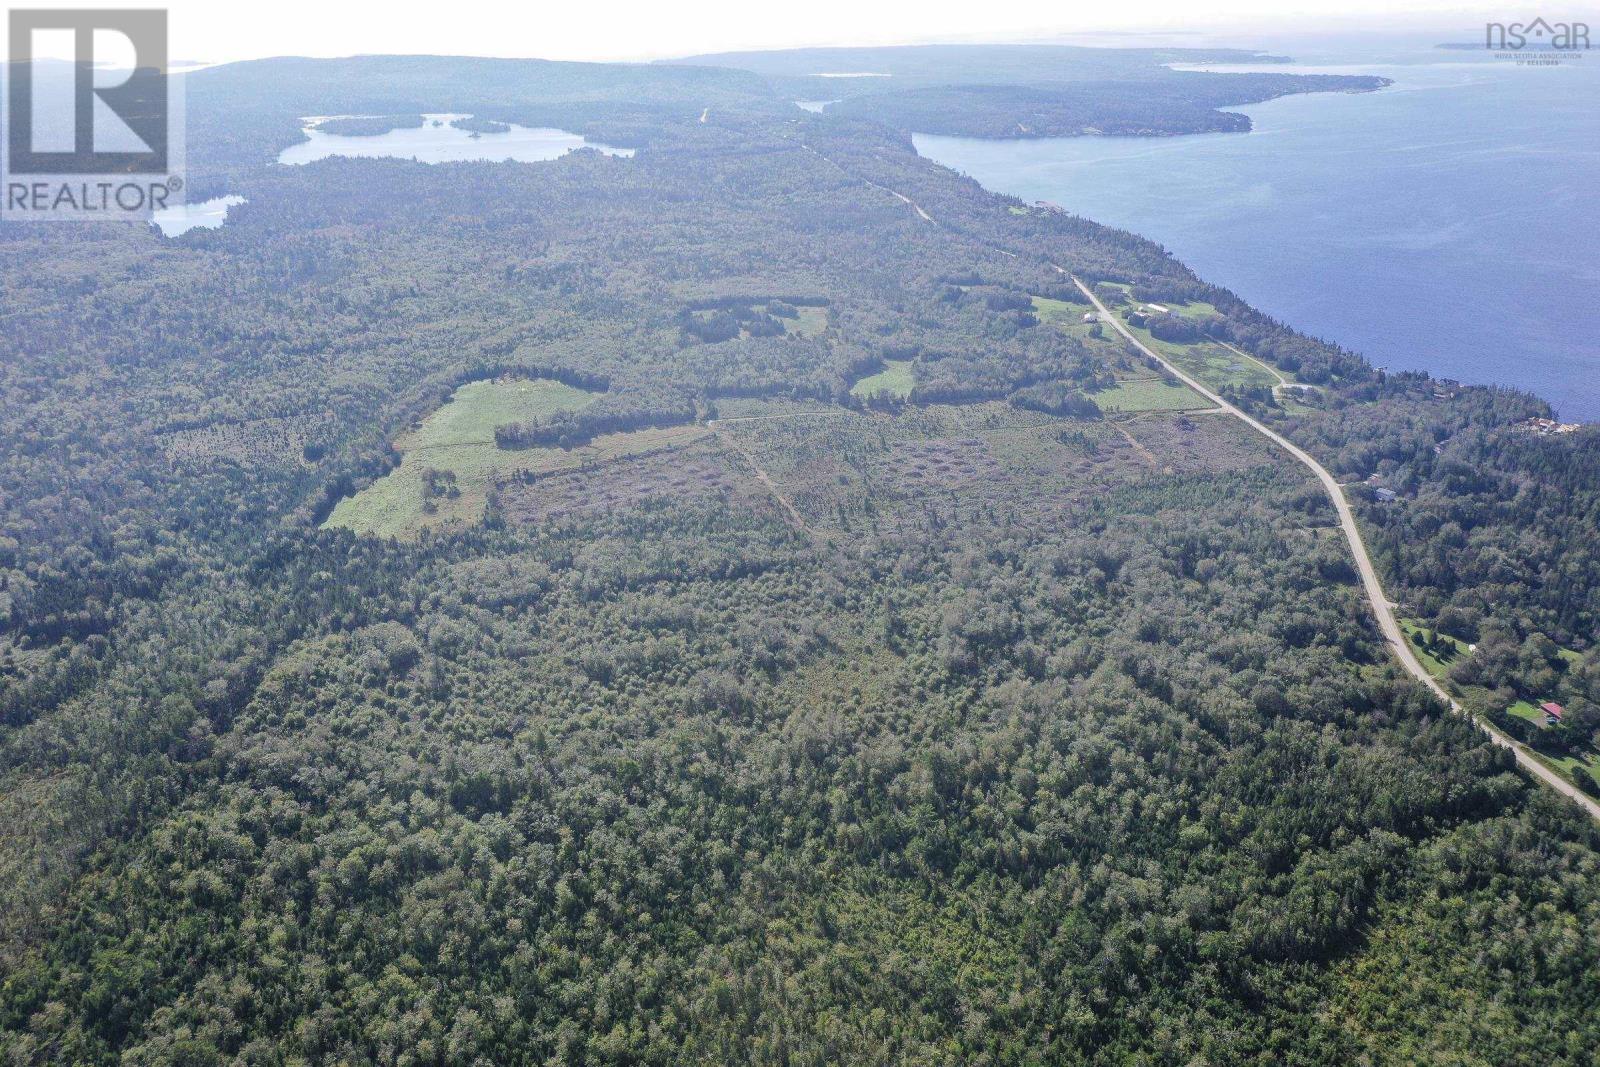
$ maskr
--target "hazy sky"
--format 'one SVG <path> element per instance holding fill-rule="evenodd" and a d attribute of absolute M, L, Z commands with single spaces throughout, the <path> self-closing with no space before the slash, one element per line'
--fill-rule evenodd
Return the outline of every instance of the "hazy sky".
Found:
<path fill-rule="evenodd" d="M 1291 16 L 1276 0 L 1223 0 L 1199 16 L 1187 0 L 1146 0 L 1138 4 L 1079 3 L 1074 0 L 897 0 L 806 0 L 776 4 L 754 0 L 679 0 L 673 3 L 602 0 L 592 3 L 485 0 L 387 0 L 381 3 L 293 0 L 251 4 L 214 0 L 137 0 L 131 3 L 103 0 L 64 5 L 32 0 L 24 6 L 168 7 L 172 59 L 215 62 L 275 55 L 335 56 L 362 53 L 428 53 L 580 59 L 645 59 L 719 50 L 825 44 L 877 44 L 927 41 L 1040 39 L 1107 32 L 1234 34 L 1252 37 L 1320 30 L 1350 30 L 1379 25 L 1480 34 L 1484 19 L 1512 20 L 1529 14 L 1523 0 L 1398 0 L 1301 0 Z M 1565 14 L 1541 6 L 1539 12 L 1552 19 Z"/>

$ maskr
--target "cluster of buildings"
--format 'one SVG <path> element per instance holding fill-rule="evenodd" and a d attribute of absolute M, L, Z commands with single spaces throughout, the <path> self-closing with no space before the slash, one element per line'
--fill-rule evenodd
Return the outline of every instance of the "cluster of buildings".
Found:
<path fill-rule="evenodd" d="M 1546 436 L 1550 435 L 1574 433 L 1580 428 L 1581 424 L 1573 423 L 1560 423 L 1554 420 L 1545 418 L 1530 418 L 1526 424 L 1530 430 L 1537 434 Z"/>

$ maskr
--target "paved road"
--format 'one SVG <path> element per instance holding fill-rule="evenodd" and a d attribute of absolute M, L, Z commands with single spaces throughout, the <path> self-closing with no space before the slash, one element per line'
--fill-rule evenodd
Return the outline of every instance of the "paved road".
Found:
<path fill-rule="evenodd" d="M 1405 637 L 1394 612 L 1394 605 L 1387 599 L 1342 488 L 1333 477 L 1312 455 L 1232 404 L 1142 342 L 1075 276 L 1071 280 L 1109 324 L 1141 351 L 1158 362 L 1178 379 L 1282 448 L 1314 473 L 1334 503 L 1342 529 L 1356 561 L 1364 592 L 1384 636 L 1406 670 L 1439 696 L 1454 712 L 1468 715 L 1423 666 Z M 1575 784 L 1537 759 L 1526 747 L 1474 716 L 1467 715 L 1497 743 L 1511 750 L 1523 768 L 1588 811 L 1590 815 L 1600 820 L 1600 803 L 1582 792 Z M 1052 264 L 1059 273 L 1071 275 L 1065 269 Z"/>

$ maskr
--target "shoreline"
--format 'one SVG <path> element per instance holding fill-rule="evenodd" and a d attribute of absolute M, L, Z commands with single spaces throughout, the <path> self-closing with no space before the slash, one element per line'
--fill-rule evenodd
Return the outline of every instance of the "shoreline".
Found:
<path fill-rule="evenodd" d="M 1251 137 L 1114 135 L 993 139 L 912 133 L 918 156 L 971 177 L 989 192 L 1051 206 L 1159 244 L 1200 279 L 1232 292 L 1250 306 L 1311 336 L 1329 338 L 1389 374 L 1422 370 L 1437 379 L 1527 392 L 1547 404 L 1561 424 L 1600 423 L 1600 351 L 1594 351 L 1578 310 L 1560 307 L 1552 275 L 1563 273 L 1533 253 L 1544 245 L 1537 235 L 1504 243 L 1476 226 L 1478 215 L 1501 201 L 1498 166 L 1485 165 L 1435 186 L 1418 179 L 1385 195 L 1385 181 L 1397 174 L 1408 179 L 1484 155 L 1515 157 L 1532 135 L 1501 144 L 1499 133 L 1456 146 L 1475 99 L 1518 84 L 1493 63 L 1415 64 L 1411 77 L 1402 81 L 1403 65 L 1376 58 L 1364 62 L 1300 70 L 1393 76 L 1383 91 L 1294 93 L 1247 106 Z M 1329 162 L 1371 148 L 1376 153 L 1405 130 L 1437 147 L 1408 161 L 1406 169 L 1361 164 L 1359 187 Z M 1374 114 L 1386 119 L 1381 133 L 1354 143 L 1350 137 Z M 1422 210 L 1406 212 L 1403 203 L 1421 187 L 1431 193 Z M 1527 106 L 1558 90 L 1535 87 L 1510 104 Z M 1441 130 L 1412 124 L 1432 110 L 1446 119 Z M 1570 273 L 1587 273 L 1582 258 L 1560 265 Z"/>

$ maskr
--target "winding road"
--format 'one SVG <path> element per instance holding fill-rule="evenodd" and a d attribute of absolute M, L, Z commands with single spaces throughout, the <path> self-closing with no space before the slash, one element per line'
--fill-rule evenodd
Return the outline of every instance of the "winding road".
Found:
<path fill-rule="evenodd" d="M 1493 742 L 1511 751 L 1520 767 L 1582 808 L 1593 818 L 1600 820 L 1600 802 L 1581 791 L 1573 782 L 1538 759 L 1527 747 L 1470 713 L 1448 694 L 1420 662 L 1406 639 L 1395 614 L 1396 605 L 1387 599 L 1342 487 L 1312 455 L 1233 404 L 1142 342 L 1107 308 L 1081 280 L 1056 263 L 1048 263 L 1055 272 L 1067 276 L 1105 320 L 1133 346 L 1165 368 L 1168 372 L 1217 406 L 1216 410 L 1236 417 L 1294 457 L 1314 474 L 1332 501 L 1357 566 L 1365 597 L 1384 637 L 1405 670 L 1435 694 L 1448 708 L 1475 723 Z M 850 172 L 829 157 L 802 143 L 801 147 L 836 167 L 840 172 L 892 196 L 912 208 L 921 220 L 947 229 L 909 196 Z M 1016 253 L 990 245 L 991 250 L 1011 258 L 1018 258 Z"/>
<path fill-rule="evenodd" d="M 1594 818 L 1600 819 L 1600 804 L 1509 736 L 1465 711 L 1434 679 L 1414 653 L 1401 628 L 1394 611 L 1395 605 L 1387 599 L 1342 487 L 1312 455 L 1239 408 L 1152 349 L 1131 332 L 1082 281 L 1054 263 L 1053 269 L 1068 276 L 1106 321 L 1131 344 L 1164 367 L 1173 376 L 1289 453 L 1317 477 L 1335 506 L 1342 529 L 1354 557 L 1366 598 L 1385 638 L 1406 670 L 1431 690 L 1455 712 L 1466 716 L 1482 728 L 1494 742 L 1511 750 L 1520 766 L 1583 808 Z"/>

